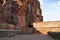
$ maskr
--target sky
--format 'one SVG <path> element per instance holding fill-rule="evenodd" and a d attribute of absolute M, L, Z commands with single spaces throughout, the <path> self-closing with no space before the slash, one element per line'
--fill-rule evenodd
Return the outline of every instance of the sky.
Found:
<path fill-rule="evenodd" d="M 40 1 L 41 9 L 42 9 L 43 21 L 60 21 L 60 0 L 38 0 Z"/>

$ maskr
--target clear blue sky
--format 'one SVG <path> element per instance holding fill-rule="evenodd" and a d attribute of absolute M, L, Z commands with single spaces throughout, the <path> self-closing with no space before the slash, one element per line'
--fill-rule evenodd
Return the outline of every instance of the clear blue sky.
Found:
<path fill-rule="evenodd" d="M 42 13 L 44 22 L 45 21 L 59 21 L 60 19 L 60 0 L 39 0 L 41 5 Z"/>

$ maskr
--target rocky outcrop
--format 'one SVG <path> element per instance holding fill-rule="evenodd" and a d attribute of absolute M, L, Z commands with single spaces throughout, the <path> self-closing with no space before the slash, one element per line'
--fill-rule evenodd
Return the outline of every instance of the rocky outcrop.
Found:
<path fill-rule="evenodd" d="M 60 32 L 59 29 L 60 31 L 60 21 L 50 21 L 48 22 L 39 22 L 33 23 L 33 27 L 35 28 L 35 33 L 38 34 L 36 33 L 41 34 L 48 34 L 48 32 Z"/>
<path fill-rule="evenodd" d="M 40 3 L 38 0 L 3 0 L 3 4 L 1 4 L 0 11 L 0 25 L 2 23 L 6 23 L 8 26 L 8 30 L 10 28 L 9 24 L 10 26 L 10 24 L 14 26 L 12 26 L 11 25 L 11 29 L 15 30 L 13 29 L 19 29 L 23 30 L 23 32 L 26 30 L 28 29 L 26 28 L 33 27 L 32 23 L 33 25 L 33 22 L 39 22 L 43 21 L 42 10 L 41 12 Z M 0 3 L 1 3 L 1 2 L 0 1 Z M 1 27 L 2 27 L 2 26 L 1 25 Z"/>

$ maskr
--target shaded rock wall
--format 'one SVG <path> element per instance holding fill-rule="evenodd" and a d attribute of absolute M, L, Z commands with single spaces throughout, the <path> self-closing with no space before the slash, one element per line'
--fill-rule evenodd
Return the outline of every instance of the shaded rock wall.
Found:
<path fill-rule="evenodd" d="M 10 29 L 14 29 L 12 30 L 17 29 L 19 30 L 20 28 L 24 33 L 27 29 L 30 30 L 27 28 L 32 27 L 34 26 L 32 24 L 35 22 L 39 22 L 43 21 L 42 10 L 41 12 L 40 3 L 38 0 L 3 0 L 3 1 L 2 5 L 1 2 L 0 3 L 1 5 L 0 10 L 0 25 L 2 23 L 7 24 L 6 27 L 7 28 L 10 30 Z M 10 28 L 9 24 L 14 25 L 12 26 L 15 26 Z M 2 28 L 2 25 L 1 26 Z"/>

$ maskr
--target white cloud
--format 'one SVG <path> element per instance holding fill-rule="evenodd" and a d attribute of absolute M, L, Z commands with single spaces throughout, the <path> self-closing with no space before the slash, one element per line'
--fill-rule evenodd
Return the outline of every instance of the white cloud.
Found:
<path fill-rule="evenodd" d="M 57 4 L 60 5 L 60 1 L 58 1 Z"/>
<path fill-rule="evenodd" d="M 51 7 L 56 8 L 60 8 L 60 1 L 59 1 L 55 3 L 53 3 Z"/>
<path fill-rule="evenodd" d="M 44 4 L 40 6 L 42 6 L 42 9 L 43 21 L 51 21 L 60 20 L 60 10 L 59 12 L 60 8 L 60 1 L 54 3 L 50 3 L 50 5 L 48 2 L 46 6 L 45 3 L 46 5 L 45 1 L 49 2 L 46 0 L 38 0 Z"/>
<path fill-rule="evenodd" d="M 55 8 L 56 8 L 56 9 L 60 7 L 53 5 L 50 7 Z"/>
<path fill-rule="evenodd" d="M 60 1 L 57 2 L 52 4 L 56 6 L 60 6 Z"/>

